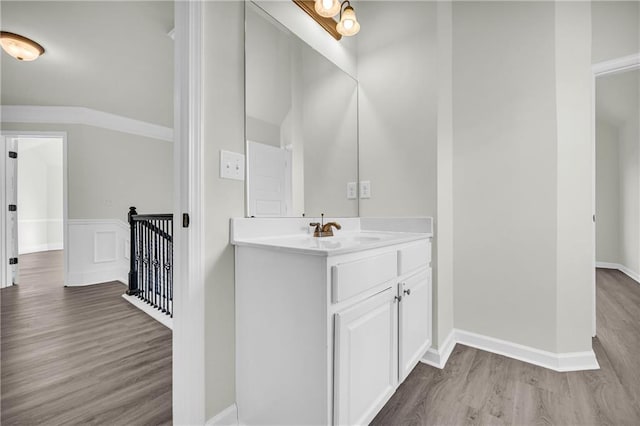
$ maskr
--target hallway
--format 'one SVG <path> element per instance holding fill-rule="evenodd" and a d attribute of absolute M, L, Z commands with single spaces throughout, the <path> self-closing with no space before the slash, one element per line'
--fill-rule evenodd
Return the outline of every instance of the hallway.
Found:
<path fill-rule="evenodd" d="M 126 287 L 118 282 L 82 287 L 63 287 L 62 250 L 20 256 L 20 285 L 0 290 L 1 308 L 1 381 L 0 394 L 1 414 L 0 423 L 4 425 L 27 424 L 65 425 L 70 424 L 110 424 L 115 425 L 170 424 L 172 419 L 172 336 L 169 330 L 122 299 Z"/>

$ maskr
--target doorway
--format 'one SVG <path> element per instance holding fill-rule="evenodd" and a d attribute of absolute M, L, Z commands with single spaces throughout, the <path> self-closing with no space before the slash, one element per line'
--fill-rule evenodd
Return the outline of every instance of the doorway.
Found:
<path fill-rule="evenodd" d="M 594 267 L 619 271 L 635 281 L 640 283 L 640 53 L 594 65 L 593 151 L 594 231 Z M 596 274 L 594 270 L 593 295 L 593 335 L 596 336 Z"/>
<path fill-rule="evenodd" d="M 0 287 L 7 287 L 21 283 L 23 278 L 29 279 L 29 272 L 46 258 L 48 266 L 63 271 L 63 283 L 65 282 L 67 266 L 66 246 L 67 242 L 67 197 L 66 134 L 58 132 L 37 133 L 29 132 L 2 133 L 2 145 L 4 156 L 2 163 L 2 219 L 2 280 Z"/>

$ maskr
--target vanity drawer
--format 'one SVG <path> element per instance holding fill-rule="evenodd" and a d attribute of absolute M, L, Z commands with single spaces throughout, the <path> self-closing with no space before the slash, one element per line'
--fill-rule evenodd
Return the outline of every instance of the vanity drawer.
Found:
<path fill-rule="evenodd" d="M 335 303 L 345 300 L 362 292 L 395 278 L 397 270 L 397 256 L 396 252 L 391 252 L 365 259 L 336 265 L 332 267 L 332 302 Z"/>
<path fill-rule="evenodd" d="M 422 241 L 399 250 L 398 251 L 397 265 L 398 275 L 403 275 L 429 264 L 431 261 L 431 245 L 429 241 Z"/>

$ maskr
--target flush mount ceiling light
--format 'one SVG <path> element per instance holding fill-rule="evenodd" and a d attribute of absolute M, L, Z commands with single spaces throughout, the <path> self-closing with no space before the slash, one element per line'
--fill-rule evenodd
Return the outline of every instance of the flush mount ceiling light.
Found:
<path fill-rule="evenodd" d="M 32 61 L 36 59 L 45 52 L 45 49 L 39 44 L 32 40 L 20 35 L 4 31 L 0 31 L 0 44 L 5 52 L 6 52 L 13 57 L 21 61 Z"/>
<path fill-rule="evenodd" d="M 358 33 L 360 29 L 360 25 L 357 20 L 354 9 L 351 5 L 349 0 L 342 1 L 338 0 L 292 0 L 294 2 L 337 40 L 340 40 L 342 36 L 352 36 Z M 339 15 L 338 22 L 333 18 Z"/>

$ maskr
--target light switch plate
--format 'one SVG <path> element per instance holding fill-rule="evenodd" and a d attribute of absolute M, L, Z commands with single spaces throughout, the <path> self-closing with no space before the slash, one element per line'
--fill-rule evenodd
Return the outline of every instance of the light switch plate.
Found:
<path fill-rule="evenodd" d="M 220 177 L 226 179 L 230 179 L 243 181 L 245 176 L 245 156 L 242 154 L 221 150 L 220 153 Z"/>
<path fill-rule="evenodd" d="M 361 181 L 360 184 L 360 198 L 363 199 L 367 199 L 371 198 L 371 182 L 369 181 Z"/>
<path fill-rule="evenodd" d="M 357 199 L 357 183 L 355 182 L 349 182 L 347 185 L 347 199 L 351 200 L 356 199 Z"/>

